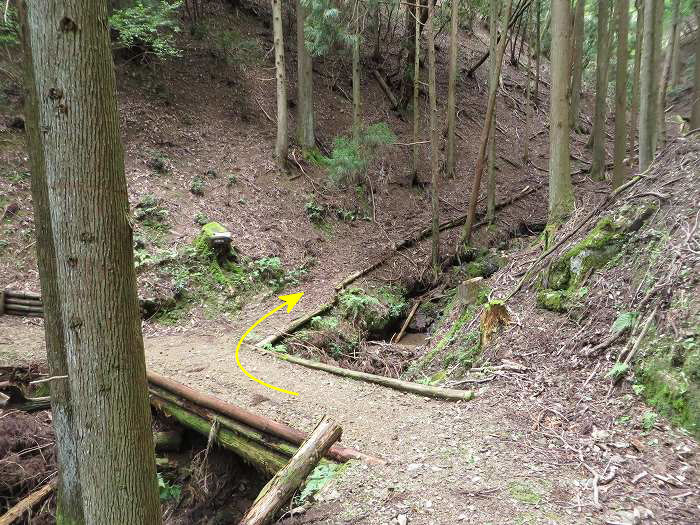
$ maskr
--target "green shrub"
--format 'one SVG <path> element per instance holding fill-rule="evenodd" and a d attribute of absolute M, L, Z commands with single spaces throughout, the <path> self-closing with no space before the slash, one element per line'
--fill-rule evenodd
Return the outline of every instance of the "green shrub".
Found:
<path fill-rule="evenodd" d="M 204 195 L 205 178 L 200 175 L 196 175 L 192 180 L 190 186 L 190 192 L 195 195 L 201 196 Z"/>
<path fill-rule="evenodd" d="M 212 33 L 212 52 L 216 58 L 230 65 L 254 63 L 260 56 L 260 47 L 256 38 L 247 38 L 239 32 L 234 30 L 220 30 Z"/>
<path fill-rule="evenodd" d="M 14 46 L 20 44 L 19 26 L 15 9 L 11 7 L 7 7 L 6 13 L 0 13 L 0 45 L 7 46 Z"/>
<path fill-rule="evenodd" d="M 382 122 L 371 126 L 359 134 L 357 140 L 349 138 L 340 137 L 335 140 L 334 147 L 327 164 L 331 181 L 336 184 L 357 183 L 358 179 L 366 170 L 369 164 L 373 159 L 379 146 L 395 143 L 396 137 L 387 124 Z"/>
<path fill-rule="evenodd" d="M 154 230 L 161 231 L 167 230 L 168 226 L 167 217 L 168 219 L 168 211 L 162 207 L 160 201 L 152 194 L 144 194 L 134 208 L 134 213 L 135 219 L 146 227 Z"/>
<path fill-rule="evenodd" d="M 157 476 L 159 491 L 160 500 L 164 502 L 172 500 L 177 502 L 180 498 L 181 494 L 181 486 L 179 485 L 173 484 L 167 480 L 164 479 L 160 473 L 158 473 Z"/>
<path fill-rule="evenodd" d="M 326 215 L 326 211 L 325 207 L 319 204 L 315 200 L 311 200 L 305 204 L 304 209 L 311 222 L 317 225 L 323 223 Z"/>
<path fill-rule="evenodd" d="M 175 47 L 174 34 L 180 31 L 176 18 L 176 11 L 182 5 L 182 1 L 174 1 L 164 0 L 149 2 L 137 0 L 133 6 L 115 11 L 109 19 L 110 25 L 118 33 L 117 41 L 122 47 L 141 54 L 153 54 L 160 58 L 181 56 L 181 51 Z"/>

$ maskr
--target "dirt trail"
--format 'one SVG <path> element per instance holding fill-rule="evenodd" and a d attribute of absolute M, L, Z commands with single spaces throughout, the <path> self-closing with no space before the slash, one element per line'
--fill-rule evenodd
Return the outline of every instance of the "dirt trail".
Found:
<path fill-rule="evenodd" d="M 655 490 L 656 496 L 636 497 L 630 480 L 645 468 L 662 474 L 669 467 L 663 448 L 645 447 L 642 455 L 630 448 L 611 451 L 624 463 L 624 471 L 613 484 L 599 487 L 602 507 L 598 509 L 592 504 L 592 488 L 576 452 L 558 436 L 558 432 L 540 415 L 545 432 L 533 432 L 533 415 L 542 412 L 544 402 L 511 380 L 478 389 L 475 401 L 455 403 L 432 400 L 299 367 L 262 354 L 249 346 L 242 351 L 241 360 L 250 372 L 272 384 L 299 391 L 298 398 L 274 391 L 249 380 L 237 368 L 234 357 L 237 333 L 145 338 L 148 367 L 196 388 L 309 432 L 324 413 L 338 419 L 344 430 L 343 443 L 386 459 L 388 464 L 377 468 L 354 463 L 325 494 L 325 500 L 292 523 L 395 523 L 398 516 L 404 513 L 412 524 L 497 523 L 603 523 L 607 519 L 617 520 L 614 510 L 642 507 L 653 509 L 660 523 L 692 523 L 693 505 L 697 505 L 698 483 L 691 480 L 678 493 L 691 491 L 689 505 L 668 509 L 670 501 L 676 507 L 684 500 L 670 500 L 665 491 Z M 41 360 L 44 353 L 42 327 L 4 318 L 0 322 L 0 359 L 3 363 Z M 667 448 L 681 441 L 673 431 L 657 433 Z"/>

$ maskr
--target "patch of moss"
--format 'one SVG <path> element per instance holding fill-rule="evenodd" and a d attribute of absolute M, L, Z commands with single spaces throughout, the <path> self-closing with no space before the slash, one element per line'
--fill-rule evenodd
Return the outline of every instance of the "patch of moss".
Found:
<path fill-rule="evenodd" d="M 403 289 L 384 287 L 373 293 L 366 293 L 362 288 L 352 287 L 341 293 L 338 300 L 339 309 L 344 318 L 363 329 L 373 333 L 381 333 L 394 323 L 400 320 L 406 311 L 408 304 L 403 294 Z"/>
<path fill-rule="evenodd" d="M 533 484 L 526 481 L 513 481 L 508 484 L 508 490 L 511 496 L 516 500 L 522 503 L 533 505 L 539 504 L 542 500 L 542 495 Z"/>
<path fill-rule="evenodd" d="M 499 258 L 493 253 L 487 250 L 472 250 L 466 253 L 466 258 L 472 258 L 472 260 L 463 266 L 463 272 L 468 278 L 483 277 L 487 278 L 494 274 L 499 269 L 501 262 Z"/>
<path fill-rule="evenodd" d="M 538 306 L 547 310 L 557 313 L 563 313 L 567 312 L 580 301 L 580 299 L 587 294 L 587 288 L 580 288 L 576 290 L 555 290 L 545 289 L 537 291 L 536 299 Z"/>
<path fill-rule="evenodd" d="M 635 368 L 635 379 L 644 387 L 641 391 L 647 402 L 660 413 L 670 418 L 673 423 L 683 427 L 696 436 L 700 436 L 700 327 L 696 326 L 693 333 L 679 342 L 670 336 L 648 335 L 643 343 L 643 353 Z"/>

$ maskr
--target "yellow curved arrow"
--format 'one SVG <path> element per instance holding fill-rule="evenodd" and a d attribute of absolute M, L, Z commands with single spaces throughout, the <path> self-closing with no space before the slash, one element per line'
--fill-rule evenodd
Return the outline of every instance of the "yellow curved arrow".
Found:
<path fill-rule="evenodd" d="M 291 312 L 292 309 L 305 293 L 299 293 L 279 296 L 283 303 L 273 309 L 260 318 L 251 326 L 247 330 L 239 340 L 235 352 L 236 361 L 239 367 L 244 373 L 246 376 L 260 384 L 272 389 L 292 395 L 298 396 L 298 393 L 273 386 L 255 377 L 246 370 L 240 362 L 239 353 L 241 345 L 246 336 L 259 324 L 267 318 L 285 306 L 287 306 L 287 313 Z"/>

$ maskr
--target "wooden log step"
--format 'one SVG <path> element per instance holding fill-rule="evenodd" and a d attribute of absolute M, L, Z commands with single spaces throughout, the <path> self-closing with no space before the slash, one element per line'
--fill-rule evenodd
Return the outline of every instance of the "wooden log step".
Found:
<path fill-rule="evenodd" d="M 43 307 L 43 303 L 39 300 L 33 299 L 25 299 L 6 297 L 5 300 L 5 306 L 6 308 L 12 305 L 18 305 L 31 306 L 41 308 Z"/>
<path fill-rule="evenodd" d="M 37 300 L 41 301 L 41 294 L 35 294 L 10 290 L 6 290 L 2 293 L 4 293 L 5 298 L 27 299 L 30 300 Z"/>

